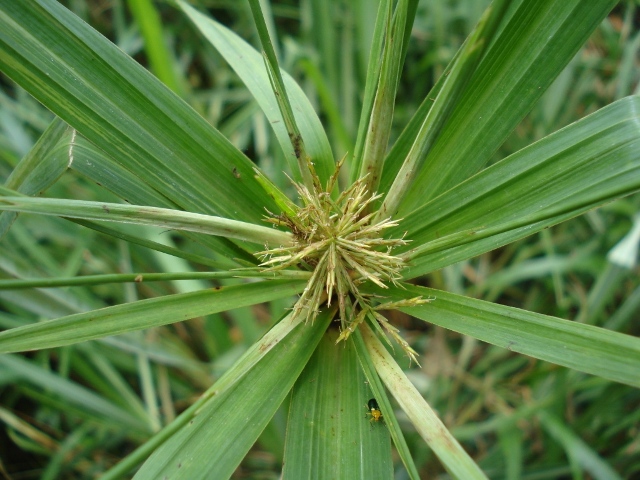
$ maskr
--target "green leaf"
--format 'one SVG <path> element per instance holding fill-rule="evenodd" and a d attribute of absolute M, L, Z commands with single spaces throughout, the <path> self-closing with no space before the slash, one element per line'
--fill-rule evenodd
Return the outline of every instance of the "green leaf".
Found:
<path fill-rule="evenodd" d="M 156 450 L 135 476 L 136 480 L 165 478 L 192 480 L 216 478 L 222 479 L 230 477 L 256 440 L 286 396 L 315 349 L 332 318 L 325 313 L 319 316 L 314 325 L 299 324 L 292 332 L 279 342 L 256 364 L 228 388 L 210 398 L 199 410 L 197 416 Z M 291 321 L 286 317 L 283 322 Z"/>
<path fill-rule="evenodd" d="M 162 208 L 99 202 L 43 198 L 0 196 L 0 210 L 35 213 L 88 220 L 95 220 L 154 226 L 169 229 L 183 230 L 238 239 L 258 244 L 287 245 L 291 243 L 291 234 L 271 228 L 219 217 Z M 7 194 L 6 190 L 1 189 L 0 194 Z"/>
<path fill-rule="evenodd" d="M 395 101 L 403 58 L 404 43 L 403 38 L 408 20 L 407 16 L 408 0 L 400 0 L 396 6 L 395 12 L 392 17 L 390 6 L 387 15 L 383 54 L 381 60 L 380 75 L 373 104 L 360 165 L 359 179 L 366 176 L 367 191 L 373 192 L 377 190 L 391 132 Z"/>
<path fill-rule="evenodd" d="M 473 73 L 483 56 L 495 34 L 511 0 L 498 0 L 491 4 L 457 55 L 450 70 L 445 73 L 446 79 L 439 90 L 432 106 L 428 111 L 412 146 L 402 164 L 377 214 L 377 218 L 387 218 L 395 215 L 402 201 L 406 198 L 408 191 L 416 178 L 441 131 L 454 110 L 458 104 Z M 424 196 L 424 182 L 419 188 Z M 438 179 L 428 179 L 433 183 Z"/>
<path fill-rule="evenodd" d="M 406 313 L 426 321 L 507 349 L 580 371 L 640 388 L 640 339 L 627 335 L 588 325 L 470 298 L 438 290 L 404 284 L 405 289 L 394 287 L 385 290 L 375 287 L 368 290 L 394 301 L 420 296 L 435 299 L 426 305 L 399 309 Z"/>
<path fill-rule="evenodd" d="M 146 184 L 141 182 L 139 178 L 116 162 L 103 151 L 99 149 L 78 134 L 75 140 L 73 148 L 73 161 L 70 167 L 123 199 L 128 203 L 140 205 L 151 205 L 160 207 L 177 209 L 177 205 Z M 253 257 L 229 239 L 193 233 L 188 233 L 187 236 L 195 241 L 206 246 L 218 255 L 224 256 L 219 260 L 235 266 L 239 263 L 228 261 L 238 258 L 252 262 Z M 234 176 L 234 182 L 241 180 Z M 77 222 L 86 225 L 85 223 Z"/>
<path fill-rule="evenodd" d="M 99 148 L 107 152 L 123 166 L 136 174 L 138 178 L 186 210 L 220 215 L 246 221 L 259 221 L 265 208 L 274 209 L 273 202 L 253 178 L 253 164 L 225 138 L 157 79 L 102 36 L 54 0 L 27 0 L 19 2 L 4 2 L 0 7 L 0 69 Z M 241 175 L 238 182 L 234 173 Z"/>
<path fill-rule="evenodd" d="M 251 345 L 243 355 L 222 376 L 201 395 L 199 399 L 190 406 L 175 419 L 147 441 L 101 477 L 105 480 L 119 479 L 145 460 L 161 445 L 174 434 L 188 424 L 215 396 L 228 391 L 243 378 L 257 364 L 278 345 L 284 341 L 290 333 L 302 323 L 301 319 L 292 321 L 289 316 L 284 317 L 258 341 Z"/>
<path fill-rule="evenodd" d="M 359 365 L 353 344 L 349 341 L 344 345 L 335 345 L 339 332 L 335 329 L 329 329 L 294 386 L 289 413 L 283 473 L 283 479 L 321 478 L 368 479 L 393 479 L 393 465 L 388 431 L 381 421 L 370 423 L 365 414 L 367 402 L 373 396 L 365 384 L 365 377 Z"/>
<path fill-rule="evenodd" d="M 400 406 L 406 413 L 417 431 L 434 452 L 447 470 L 454 478 L 467 480 L 487 478 L 447 429 L 432 409 L 409 380 L 390 354 L 366 323 L 362 323 L 360 328 L 366 347 L 379 375 Z"/>
<path fill-rule="evenodd" d="M 301 172 L 297 164 L 295 152 L 272 88 L 262 55 L 233 32 L 215 21 L 205 16 L 184 2 L 178 0 L 178 4 L 205 37 L 226 60 L 251 92 L 267 117 L 286 156 L 292 172 Z M 308 153 L 322 182 L 326 182 L 332 175 L 335 163 L 329 142 L 319 119 L 305 94 L 291 76 L 282 71 L 284 86 L 294 108 L 293 114 Z"/>
<path fill-rule="evenodd" d="M 70 127 L 57 117 L 49 126 L 30 151 L 18 164 L 3 186 L 26 195 L 35 195 L 44 191 L 56 181 L 68 168 L 70 161 L 68 151 L 60 153 L 59 145 L 64 143 L 64 138 L 73 137 Z M 0 218 L 0 238 L 7 232 L 17 215 L 13 213 L 1 213 Z"/>
<path fill-rule="evenodd" d="M 222 269 L 235 268 L 238 264 L 235 262 L 223 261 L 218 261 L 201 255 L 193 254 L 182 249 L 172 247 L 137 236 L 128 234 L 116 229 L 109 228 L 104 225 L 76 219 L 73 222 L 109 236 L 116 238 L 121 239 L 134 245 L 139 245 L 152 250 L 165 253 L 172 256 L 185 259 L 189 261 L 216 269 Z M 215 239 L 216 237 L 206 236 Z"/>
<path fill-rule="evenodd" d="M 186 320 L 201 316 L 290 296 L 300 292 L 306 284 L 301 281 L 290 281 L 274 280 L 257 283 L 223 287 L 183 294 L 168 295 L 160 298 L 147 299 L 125 304 L 113 306 L 12 329 L 0 333 L 0 353 L 12 352 L 56 347 L 123 333 Z"/>
<path fill-rule="evenodd" d="M 22 279 L 8 280 L 0 279 L 0 290 L 31 288 L 48 288 L 65 286 L 100 285 L 112 283 L 122 283 L 133 282 L 138 283 L 160 281 L 193 280 L 240 278 L 276 278 L 299 279 L 308 279 L 312 273 L 298 270 L 284 270 L 268 272 L 262 270 L 239 269 L 231 271 L 208 272 L 148 273 L 114 274 L 94 275 L 83 275 L 71 277 L 63 277 L 32 279 Z"/>
<path fill-rule="evenodd" d="M 420 205 L 432 199 L 480 170 L 492 157 L 498 148 L 535 103 L 615 4 L 616 0 L 586 3 L 580 0 L 542 0 L 534 3 L 521 1 L 473 74 L 472 79 L 440 133 L 413 184 L 402 200 L 399 211 L 400 218 Z"/>
<path fill-rule="evenodd" d="M 640 106 L 640 97 L 628 97 L 612 104 L 493 165 L 408 215 L 390 235 L 399 235 L 408 230 L 407 236 L 413 240 L 413 250 L 405 256 L 413 260 L 404 273 L 405 278 L 410 278 L 493 249 L 585 212 L 597 206 L 640 189 L 640 117 L 637 112 Z"/>
<path fill-rule="evenodd" d="M 413 480 L 419 480 L 420 476 L 417 470 L 410 451 L 403 434 L 386 392 L 384 388 L 362 338 L 361 332 L 357 329 L 351 337 L 353 341 L 359 361 L 374 396 L 383 412 L 384 422 L 389 430 L 392 440 L 409 476 Z"/>
<path fill-rule="evenodd" d="M 178 69 L 173 60 L 171 53 L 167 47 L 165 40 L 163 36 L 162 25 L 159 13 L 151 0 L 128 0 L 127 4 L 139 28 L 144 40 L 145 51 L 147 55 L 152 72 L 166 85 L 178 95 L 184 94 L 184 89 L 178 74 Z"/>

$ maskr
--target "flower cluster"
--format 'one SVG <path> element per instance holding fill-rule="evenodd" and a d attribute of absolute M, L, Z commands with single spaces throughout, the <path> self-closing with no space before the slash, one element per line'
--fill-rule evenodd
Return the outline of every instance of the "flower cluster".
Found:
<path fill-rule="evenodd" d="M 307 285 L 293 309 L 293 318 L 303 316 L 306 321 L 314 321 L 324 303 L 328 306 L 337 300 L 341 326 L 341 333 L 338 341 L 346 339 L 365 318 L 369 317 L 375 327 L 392 336 L 402 347 L 411 359 L 415 361 L 415 352 L 380 312 L 385 309 L 416 305 L 428 301 L 420 297 L 399 302 L 390 302 L 373 305 L 381 299 L 361 292 L 359 287 L 367 280 L 385 289 L 389 281 L 397 286 L 401 277 L 400 273 L 405 264 L 401 258 L 392 254 L 392 249 L 408 243 L 403 239 L 390 239 L 382 237 L 385 230 L 398 224 L 390 219 L 372 223 L 375 213 L 369 210 L 382 195 L 369 194 L 363 177 L 339 195 L 332 196 L 340 165 L 323 190 L 315 177 L 312 188 L 293 182 L 303 206 L 290 205 L 289 213 L 272 214 L 265 220 L 279 226 L 285 226 L 292 232 L 294 240 L 291 246 L 281 246 L 260 252 L 263 267 L 271 271 L 297 266 L 313 272 Z"/>

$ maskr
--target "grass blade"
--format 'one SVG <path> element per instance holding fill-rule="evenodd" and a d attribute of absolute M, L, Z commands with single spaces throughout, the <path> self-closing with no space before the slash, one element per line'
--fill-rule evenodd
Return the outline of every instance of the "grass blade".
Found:
<path fill-rule="evenodd" d="M 0 333 L 0 353 L 14 352 L 56 347 L 176 322 L 223 311 L 290 296 L 300 292 L 306 284 L 302 281 L 287 281 L 276 280 L 272 281 L 211 289 L 192 293 L 169 295 L 163 297 L 143 300 L 104 308 L 85 313 L 76 314 L 44 322 L 11 329 Z"/>
<path fill-rule="evenodd" d="M 441 130 L 459 101 L 477 66 L 481 60 L 497 30 L 511 0 L 497 0 L 489 7 L 464 45 L 450 71 L 444 74 L 448 77 L 444 82 L 416 137 L 415 141 L 390 187 L 377 215 L 377 218 L 387 218 L 395 214 L 422 166 Z M 420 190 L 424 193 L 424 187 L 427 183 L 419 184 L 416 180 L 416 190 Z"/>
<path fill-rule="evenodd" d="M 35 213 L 72 218 L 155 226 L 168 229 L 183 230 L 238 239 L 258 244 L 287 245 L 292 241 L 289 233 L 266 227 L 219 217 L 154 207 L 59 199 L 0 196 L 0 210 Z"/>
<path fill-rule="evenodd" d="M 298 324 L 294 330 L 277 344 L 228 389 L 212 397 L 200 409 L 193 419 L 159 448 L 155 452 L 135 475 L 136 480 L 154 479 L 167 477 L 192 480 L 216 478 L 229 478 L 267 424 L 290 390 L 326 330 L 331 317 L 324 314 L 312 325 Z"/>
<path fill-rule="evenodd" d="M 115 161 L 103 151 L 99 149 L 78 134 L 75 140 L 73 151 L 73 161 L 71 168 L 131 204 L 144 205 L 151 205 L 164 208 L 179 209 L 176 204 L 162 195 Z M 207 247 L 229 265 L 232 261 L 234 266 L 238 264 L 233 259 L 240 258 L 248 261 L 252 261 L 252 256 L 230 240 L 225 238 L 187 232 L 186 236 Z M 234 177 L 234 181 L 241 182 L 242 180 Z"/>
<path fill-rule="evenodd" d="M 408 19 L 407 16 L 408 0 L 400 0 L 397 5 L 392 19 L 390 12 L 387 16 L 387 21 L 383 52 L 381 60 L 380 75 L 372 108 L 371 117 L 364 144 L 359 176 L 361 178 L 367 176 L 366 181 L 367 189 L 370 193 L 377 191 L 391 131 L 395 100 L 403 58 L 404 44 L 402 40 L 404 36 Z"/>
<path fill-rule="evenodd" d="M 615 4 L 617 0 L 609 0 L 586 4 L 579 0 L 562 1 L 545 0 L 534 3 L 521 1 L 490 48 L 440 134 L 422 169 L 415 178 L 415 187 L 403 197 L 399 212 L 401 216 L 442 193 L 479 171 L 492 157 L 498 148 L 535 103 Z"/>
<path fill-rule="evenodd" d="M 278 106 L 277 99 L 272 89 L 262 55 L 232 31 L 202 14 L 184 2 L 179 2 L 180 7 L 203 35 L 218 51 L 235 71 L 251 92 L 268 119 L 285 154 L 295 178 L 300 177 L 294 173 L 299 171 L 295 151 Z M 295 107 L 293 114 L 308 154 L 313 161 L 317 172 L 322 181 L 326 181 L 334 171 L 334 160 L 330 145 L 321 124 L 308 99 L 297 83 L 286 72 L 282 72 L 284 87 Z"/>
<path fill-rule="evenodd" d="M 320 478 L 378 479 L 392 479 L 393 467 L 388 430 L 380 423 L 371 424 L 365 417 L 365 407 L 372 394 L 365 384 L 365 378 L 359 366 L 353 344 L 349 342 L 344 346 L 335 344 L 339 333 L 334 329 L 329 329 L 325 335 L 294 386 L 289 413 L 283 473 L 283 479 Z"/>
<path fill-rule="evenodd" d="M 385 425 L 386 424 L 397 451 L 406 469 L 409 476 L 412 480 L 419 480 L 420 476 L 417 470 L 410 451 L 392 407 L 382 383 L 376 371 L 373 363 L 362 338 L 362 335 L 358 329 L 352 337 L 359 361 L 366 377 L 369 385 L 383 413 Z"/>
<path fill-rule="evenodd" d="M 415 242 L 412 251 L 406 255 L 413 259 L 405 278 L 410 278 L 434 269 L 490 250 L 582 213 L 602 204 L 640 189 L 640 156 L 637 151 L 640 140 L 639 116 L 640 98 L 629 97 L 618 101 L 501 161 L 457 186 L 408 215 L 402 222 L 402 231 L 396 229 L 389 234 L 396 235 L 408 230 L 407 236 Z"/>
<path fill-rule="evenodd" d="M 406 376 L 385 347 L 365 323 L 360 328 L 365 344 L 378 373 L 390 392 L 393 394 L 400 406 L 407 414 L 420 435 L 429 445 L 447 470 L 456 479 L 483 479 L 487 478 L 447 429 Z"/>
<path fill-rule="evenodd" d="M 178 70 L 175 65 L 170 51 L 167 47 L 163 35 L 162 25 L 159 13 L 151 0 L 128 0 L 127 5 L 139 28 L 144 40 L 144 46 L 149 62 L 151 70 L 161 81 L 177 94 L 183 96 L 184 90 L 181 80 L 177 73 Z"/>
<path fill-rule="evenodd" d="M 253 178 L 253 164 L 223 136 L 158 80 L 119 49 L 56 1 L 50 0 L 27 0 L 19 2 L 3 2 L 0 6 L 0 66 L 5 73 L 99 148 L 110 153 L 113 158 L 183 209 L 221 215 L 246 221 L 258 221 L 266 208 L 274 209 L 273 202 Z M 242 177 L 242 182 L 234 182 L 234 172 Z"/>
<path fill-rule="evenodd" d="M 44 191 L 56 181 L 68 168 L 70 161 L 68 149 L 65 155 L 60 155 L 55 147 L 67 136 L 72 139 L 74 135 L 68 125 L 57 117 L 49 126 L 34 146 L 13 170 L 5 182 L 4 187 L 14 190 L 26 195 L 34 195 Z M 18 214 L 2 212 L 0 216 L 0 238 L 5 235 Z"/>
<path fill-rule="evenodd" d="M 470 298 L 434 289 L 405 285 L 406 289 L 392 287 L 386 290 L 372 287 L 371 291 L 384 296 L 393 301 L 421 296 L 436 299 L 426 305 L 399 309 L 408 314 L 426 321 L 507 349 L 580 371 L 640 388 L 640 339 L 605 329 Z"/>

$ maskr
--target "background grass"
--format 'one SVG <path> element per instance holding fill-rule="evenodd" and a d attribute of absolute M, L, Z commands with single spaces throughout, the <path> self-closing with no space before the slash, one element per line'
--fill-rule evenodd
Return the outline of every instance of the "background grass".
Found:
<path fill-rule="evenodd" d="M 237 310 L 135 334 L 32 354 L 0 367 L 0 472 L 15 478 L 90 478 L 110 467 L 186 407 L 276 320 L 288 300 Z M 640 392 L 635 389 L 512 353 L 396 313 L 395 321 L 405 329 L 412 345 L 421 353 L 423 368 L 408 371 L 413 382 L 491 478 L 583 478 L 577 465 L 591 464 L 590 474 L 605 473 L 603 459 L 626 479 L 640 474 Z M 444 269 L 419 280 L 420 284 L 604 327 L 639 336 L 640 286 L 634 250 L 612 257 L 613 248 L 632 230 L 640 199 L 635 195 L 480 257 Z M 279 148 L 255 101 L 216 52 L 207 48 L 182 15 L 166 3 L 155 4 L 160 29 L 148 25 L 150 2 L 71 0 L 63 3 L 160 77 L 286 189 L 286 166 Z M 348 15 L 340 2 L 324 9 L 314 2 L 272 2 L 283 67 L 299 80 L 326 122 L 336 153 L 350 150 L 359 110 L 357 93 L 363 91 L 366 39 L 375 9 L 356 5 L 356 14 Z M 497 160 L 625 95 L 639 92 L 640 8 L 629 0 L 616 7 L 496 155 Z M 184 261 L 122 242 L 55 218 L 22 215 L 0 244 L 0 275 L 36 277 L 85 275 L 114 272 L 187 271 L 194 268 Z M 393 141 L 459 47 L 488 2 L 471 0 L 454 2 L 430 1 L 420 2 L 397 103 Z M 46 290 L 0 291 L 0 327 L 7 328 L 33 321 L 142 298 L 197 289 L 212 283 L 197 280 L 118 286 L 107 285 Z M 50 122 L 52 115 L 4 77 L 0 77 L 0 177 L 4 180 Z M 237 478 L 278 478 L 284 449 L 285 411 L 280 411 L 235 474 Z M 250 14 L 244 2 L 212 1 L 197 2 L 245 38 L 256 41 Z M 118 200 L 74 170 L 66 173 L 47 195 L 58 197 L 113 201 Z M 422 477 L 434 478 L 441 474 L 440 464 L 405 420 L 403 428 Z M 199 246 L 180 234 L 148 228 L 147 238 L 199 253 Z M 404 478 L 403 468 L 396 464 L 397 478 Z M 546 415 L 534 414 L 544 406 Z"/>

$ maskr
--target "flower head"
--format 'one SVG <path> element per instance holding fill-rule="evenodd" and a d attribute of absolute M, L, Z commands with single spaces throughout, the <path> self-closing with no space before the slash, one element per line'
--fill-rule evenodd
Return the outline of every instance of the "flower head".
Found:
<path fill-rule="evenodd" d="M 371 208 L 381 196 L 367 192 L 365 177 L 359 179 L 334 199 L 332 195 L 342 161 L 323 190 L 315 176 L 312 188 L 293 182 L 303 206 L 294 206 L 290 212 L 277 215 L 271 214 L 266 220 L 271 223 L 289 228 L 295 238 L 292 245 L 268 249 L 259 253 L 267 270 L 276 270 L 297 266 L 313 272 L 304 291 L 293 308 L 293 318 L 303 316 L 306 321 L 314 321 L 324 303 L 328 306 L 337 300 L 341 326 L 341 334 L 338 341 L 346 339 L 368 315 L 376 327 L 381 327 L 398 342 L 415 362 L 415 351 L 400 337 L 396 328 L 389 324 L 380 311 L 389 308 L 390 304 L 373 305 L 379 298 L 361 292 L 359 286 L 368 280 L 383 288 L 390 282 L 396 285 L 401 278 L 401 271 L 405 265 L 403 259 L 392 254 L 393 249 L 408 242 L 402 238 L 383 238 L 384 231 L 399 224 L 389 218 L 374 223 L 375 213 L 370 213 Z M 414 305 L 428 301 L 420 298 L 404 302 L 394 307 Z"/>

